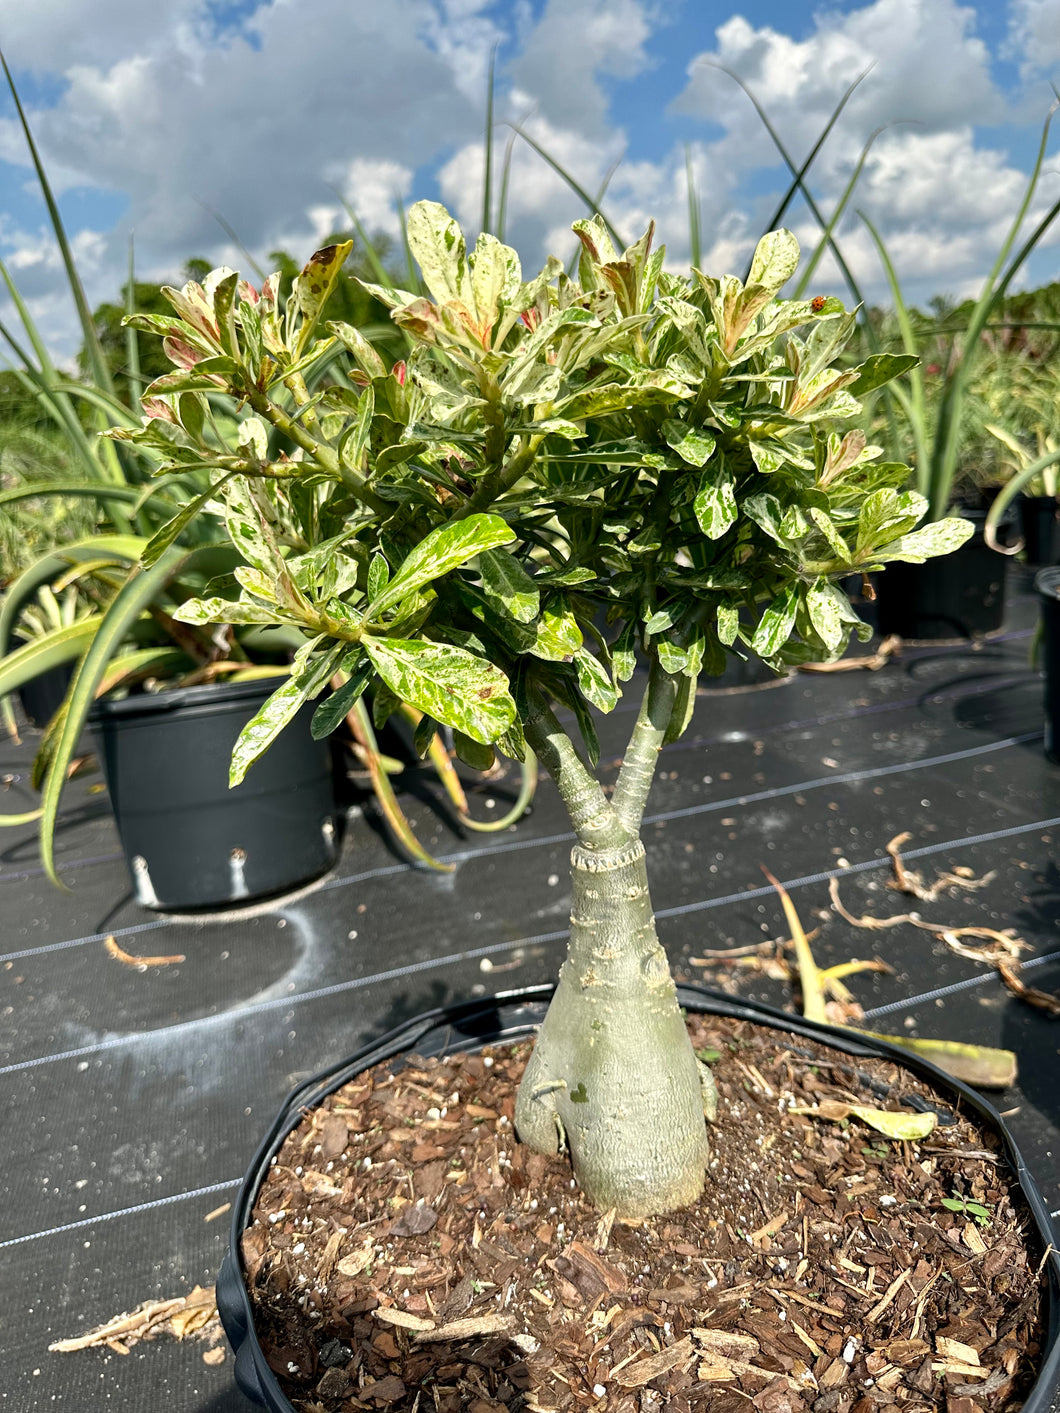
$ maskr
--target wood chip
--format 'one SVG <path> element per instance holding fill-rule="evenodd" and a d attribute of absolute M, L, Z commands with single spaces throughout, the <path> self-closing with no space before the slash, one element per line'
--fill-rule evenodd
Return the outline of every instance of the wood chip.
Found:
<path fill-rule="evenodd" d="M 705 1328 L 693 1328 L 692 1335 L 699 1344 L 712 1354 L 735 1357 L 750 1360 L 758 1355 L 760 1347 L 758 1341 L 753 1337 L 735 1332 Z"/>
<path fill-rule="evenodd" d="M 374 1318 L 384 1323 L 419 1332 L 437 1330 L 436 1322 L 403 1310 L 392 1307 L 380 1307 L 372 1312 Z"/>
<path fill-rule="evenodd" d="M 354 1277 L 366 1269 L 372 1260 L 372 1252 L 370 1248 L 365 1248 L 337 1262 L 336 1269 L 343 1276 Z"/>
<path fill-rule="evenodd" d="M 824 1352 L 821 1348 L 803 1328 L 793 1319 L 789 1318 L 788 1324 L 797 1336 L 816 1358 L 821 1357 Z"/>
<path fill-rule="evenodd" d="M 217 1366 L 225 1362 L 226 1354 L 224 1346 L 217 1346 L 205 1351 L 202 1356 L 203 1362 L 211 1366 Z"/>
<path fill-rule="evenodd" d="M 910 1275 L 910 1267 L 901 1271 L 899 1275 L 889 1286 L 881 1299 L 868 1313 L 865 1317 L 866 1323 L 871 1324 L 876 1322 L 882 1316 Z"/>
<path fill-rule="evenodd" d="M 939 1335 L 936 1339 L 936 1352 L 945 1359 L 955 1361 L 978 1368 L 980 1364 L 978 1352 L 971 1346 L 958 1340 Z"/>
<path fill-rule="evenodd" d="M 320 1277 L 323 1282 L 327 1282 L 333 1274 L 338 1258 L 338 1253 L 347 1235 L 346 1229 L 340 1227 L 329 1238 L 321 1255 L 320 1266 Z"/>
<path fill-rule="evenodd" d="M 629 1388 L 642 1387 L 653 1379 L 683 1363 L 690 1362 L 693 1357 L 691 1340 L 688 1336 L 656 1354 L 640 1360 L 622 1369 L 616 1380 L 622 1387 Z"/>
<path fill-rule="evenodd" d="M 840 1358 L 835 1358 L 818 1378 L 818 1387 L 823 1390 L 839 1387 L 846 1380 L 850 1367 Z"/>
<path fill-rule="evenodd" d="M 594 1244 L 597 1252 L 602 1255 L 607 1249 L 617 1212 L 617 1208 L 612 1208 L 601 1218 L 597 1225 Z"/>
<path fill-rule="evenodd" d="M 967 1222 L 961 1235 L 965 1245 L 975 1254 L 979 1255 L 984 1254 L 988 1249 L 976 1224 L 972 1222 Z"/>
<path fill-rule="evenodd" d="M 513 1318 L 499 1313 L 489 1313 L 479 1316 L 474 1316 L 456 1320 L 444 1325 L 417 1333 L 414 1337 L 419 1341 L 428 1341 L 457 1340 L 474 1337 L 480 1335 L 505 1333 L 511 1330 L 514 1324 Z"/>
<path fill-rule="evenodd" d="M 204 1222 L 211 1222 L 230 1211 L 232 1206 L 231 1202 L 227 1202 L 214 1209 L 203 1218 Z"/>
<path fill-rule="evenodd" d="M 765 1244 L 766 1239 L 780 1231 L 788 1220 L 790 1215 L 787 1211 L 781 1211 L 762 1227 L 751 1233 L 752 1246 L 758 1247 Z"/>

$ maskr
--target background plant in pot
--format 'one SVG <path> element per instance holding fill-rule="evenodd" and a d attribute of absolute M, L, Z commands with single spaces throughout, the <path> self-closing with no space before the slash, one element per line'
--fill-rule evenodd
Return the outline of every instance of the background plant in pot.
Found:
<path fill-rule="evenodd" d="M 1053 203 L 1025 235 L 1023 231 L 1037 187 L 1048 145 L 1051 113 L 1044 126 L 1036 161 L 1020 205 L 978 297 L 957 334 L 948 328 L 942 351 L 926 357 L 924 321 L 916 319 L 904 300 L 898 275 L 875 225 L 862 214 L 887 276 L 902 350 L 917 360 L 881 394 L 876 426 L 891 456 L 911 458 L 914 470 L 912 483 L 927 501 L 932 518 L 957 509 L 974 521 L 977 532 L 953 562 L 904 569 L 883 580 L 878 615 L 880 632 L 915 638 L 970 636 L 995 630 L 1001 627 L 1004 609 L 1004 560 L 994 560 L 986 539 L 986 511 L 970 468 L 962 467 L 960 458 L 976 419 L 975 381 L 991 349 L 985 337 L 1017 272 L 1060 212 L 1060 200 Z M 1011 482 L 993 504 L 989 522 L 991 537 L 1013 492 Z"/>
<path fill-rule="evenodd" d="M 286 673 L 305 636 L 291 624 L 188 625 L 173 615 L 184 600 L 233 583 L 242 556 L 208 518 L 193 518 L 181 528 L 180 543 L 146 569 L 139 562 L 160 527 L 171 523 L 181 501 L 197 503 L 210 488 L 209 470 L 242 454 L 237 405 L 218 388 L 185 409 L 199 417 L 208 461 L 190 459 L 164 486 L 155 478 L 162 458 L 150 447 L 117 444 L 99 435 L 109 428 L 138 427 L 146 372 L 160 373 L 183 356 L 180 346 L 151 337 L 162 327 L 178 331 L 165 293 L 135 281 L 131 254 L 124 306 L 104 305 L 90 313 L 66 233 L 16 91 L 7 75 L 62 257 L 83 333 L 80 378 L 56 369 L 17 285 L 0 261 L 0 272 L 23 325 L 20 337 L 0 325 L 16 363 L 2 388 L 5 429 L 0 444 L 0 545 L 9 577 L 0 600 L 0 700 L 9 732 L 17 731 L 8 693 L 29 693 L 30 714 L 46 731 L 31 776 L 43 795 L 41 809 L 0 818 L 0 824 L 20 824 L 39 816 L 42 862 L 55 882 L 54 829 L 63 789 L 87 720 L 95 718 L 119 828 L 141 901 L 157 905 L 204 906 L 244 895 L 247 871 L 228 867 L 240 861 L 248 833 L 282 830 L 284 807 L 274 800 L 271 816 L 261 819 L 264 783 L 241 793 L 242 809 L 218 801 L 213 813 L 227 812 L 233 821 L 212 847 L 202 815 L 225 786 L 229 726 L 256 710 L 252 681 Z M 324 842 L 316 851 L 259 848 L 249 869 L 258 879 L 257 891 L 274 891 L 330 866 L 336 857 L 327 747 L 309 746 L 299 768 L 317 777 L 317 788 L 300 791 L 280 772 L 273 791 L 285 796 L 298 829 L 308 816 L 292 807 L 294 793 L 306 794 L 305 807 L 324 829 Z M 394 839 L 410 856 L 432 868 L 447 869 L 423 849 L 405 818 L 389 777 L 404 768 L 380 749 L 362 702 L 349 715 L 351 743 Z M 181 749 L 184 705 L 203 730 L 208 716 L 221 734 L 225 763 L 197 750 L 187 769 L 174 764 L 173 779 L 182 803 L 158 793 L 150 806 L 130 774 Z M 328 312 L 374 332 L 381 349 L 393 359 L 408 345 L 405 334 L 380 318 L 386 310 L 358 280 L 345 274 L 328 286 Z M 476 822 L 443 741 L 431 739 L 430 757 L 459 819 L 468 829 L 501 830 L 521 815 L 534 791 L 534 762 L 523 763 L 521 787 L 511 810 L 493 821 Z M 380 253 L 364 239 L 354 265 L 384 281 L 391 280 Z M 145 882 L 145 838 L 171 880 L 167 888 Z M 146 690 L 167 692 L 164 701 L 129 703 L 116 711 L 108 699 Z M 202 288 L 193 277 L 175 299 L 193 298 Z M 155 815 L 145 832 L 131 816 Z M 289 277 L 299 267 L 278 251 Z M 192 273 L 209 273 L 203 262 L 191 261 Z M 137 722 L 136 747 L 123 748 Z M 138 299 L 152 310 L 133 318 Z M 184 851 L 183 866 L 168 855 Z"/>
<path fill-rule="evenodd" d="M 1004 611 L 1004 567 L 987 549 L 999 549 L 995 530 L 1013 492 L 1003 500 L 987 527 L 990 475 L 997 462 L 986 425 L 992 419 L 1017 436 L 1023 431 L 1013 399 L 1027 379 L 1036 384 L 1051 358 L 1057 325 L 1053 290 L 1010 296 L 1006 294 L 1025 260 L 1060 212 L 1060 202 L 1054 202 L 1040 218 L 1031 209 L 1047 148 L 1052 112 L 1045 121 L 1036 162 L 1023 198 L 978 298 L 957 306 L 942 297 L 932 301 L 933 315 L 927 316 L 906 304 L 897 272 L 874 225 L 860 212 L 877 248 L 895 304 L 892 312 L 869 309 L 835 234 L 878 132 L 868 139 L 841 198 L 827 220 L 807 186 L 807 172 L 864 73 L 847 89 L 807 158 L 797 166 L 760 100 L 738 75 L 718 65 L 748 96 L 793 178 L 775 217 L 776 224 L 793 196 L 800 192 L 821 231 L 821 240 L 801 276 L 799 292 L 827 249 L 861 310 L 856 347 L 876 353 L 896 347 L 917 358 L 906 376 L 895 379 L 867 402 L 864 425 L 894 459 L 913 462 L 913 484 L 928 500 L 932 517 L 956 510 L 972 519 L 978 531 L 959 554 L 943 562 L 900 568 L 885 579 L 877 616 L 882 633 L 931 638 L 977 635 L 1000 628 Z M 1026 219 L 1033 221 L 1029 234 L 1021 240 Z"/>
<path fill-rule="evenodd" d="M 963 543 L 971 527 L 957 519 L 917 527 L 928 507 L 922 495 L 901 488 L 909 471 L 831 424 L 859 412 L 858 398 L 909 366 L 908 356 L 878 355 L 855 369 L 836 367 L 853 323 L 837 299 L 777 300 L 799 257 L 794 236 L 778 230 L 761 241 L 748 281 L 666 275 L 651 233 L 619 253 L 598 218 L 574 226 L 583 247 L 577 284 L 554 263 L 524 283 L 515 251 L 482 234 L 469 261 L 460 230 L 442 207 L 424 201 L 411 209 L 407 236 L 433 298 L 374 288 L 416 343 L 406 362 L 390 368 L 358 330 L 318 317 L 346 250 L 330 246 L 308 262 L 280 319 L 273 289 L 255 290 L 224 269 L 178 306 L 183 367 L 148 388 L 145 425 L 111 435 L 159 454 L 173 472 L 212 460 L 198 412 L 203 398 L 221 389 L 244 406 L 239 464 L 217 458 L 211 490 L 186 504 L 145 555 L 155 565 L 191 518 L 222 502 L 228 538 L 244 559 L 237 598 L 218 593 L 182 604 L 175 616 L 197 626 L 237 622 L 293 625 L 307 635 L 291 674 L 236 742 L 230 777 L 237 784 L 307 700 L 318 698 L 313 730 L 326 735 L 372 682 L 377 719 L 403 699 L 421 711 L 420 745 L 443 723 L 470 765 L 488 765 L 495 744 L 517 758 L 530 747 L 552 775 L 575 828 L 570 952 L 521 1088 L 516 1118 L 521 1140 L 546 1153 L 568 1144 L 578 1181 L 594 1204 L 632 1218 L 689 1202 L 701 1192 L 708 1149 L 702 1084 L 653 923 L 639 827 L 660 746 L 686 729 L 699 676 L 719 671 L 736 643 L 775 663 L 826 658 L 842 653 L 852 631 L 868 636 L 832 580 L 898 560 L 918 562 Z M 638 648 L 650 667 L 636 682 L 641 704 L 614 792 L 602 788 L 592 709 L 611 711 L 634 672 Z M 309 394 L 305 373 L 348 349 L 348 375 Z M 272 429 L 296 445 L 292 455 L 272 453 Z M 568 709 L 577 727 L 565 730 L 556 709 Z"/>

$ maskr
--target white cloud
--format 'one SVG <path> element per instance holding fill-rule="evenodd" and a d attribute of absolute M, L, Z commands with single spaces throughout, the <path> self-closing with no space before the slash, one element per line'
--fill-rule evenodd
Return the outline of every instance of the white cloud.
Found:
<path fill-rule="evenodd" d="M 1021 73 L 1024 78 L 1043 76 L 1060 79 L 1060 0 L 1011 0 L 1009 22 L 1009 48 L 1021 60 Z"/>
<path fill-rule="evenodd" d="M 650 63 L 644 46 L 656 21 L 652 8 L 638 0 L 549 0 L 541 20 L 528 35 L 521 54 L 510 67 L 514 84 L 535 97 L 541 113 L 548 121 L 577 131 L 589 141 L 607 134 L 607 98 L 597 79 L 597 74 L 629 79 L 643 71 Z"/>
<path fill-rule="evenodd" d="M 484 97 L 490 52 L 499 43 L 493 198 L 498 201 L 506 117 L 517 119 L 591 193 L 630 148 L 612 83 L 646 76 L 662 25 L 693 25 L 689 13 L 675 21 L 653 0 L 287 0 L 263 0 L 241 26 L 218 32 L 206 0 L 175 0 L 163 8 L 132 0 L 0 0 L 6 52 L 17 68 L 46 74 L 60 96 L 29 114 L 56 188 L 127 194 L 129 210 L 113 230 L 81 234 L 90 301 L 113 297 L 124 278 L 128 231 L 134 229 L 142 277 L 174 275 L 189 255 L 240 262 L 213 213 L 225 218 L 257 259 L 280 244 L 299 257 L 345 221 L 340 192 L 368 229 L 397 237 L 395 198 L 438 192 L 473 233 L 481 215 Z M 984 140 L 983 125 L 1011 117 L 974 24 L 975 8 L 954 0 L 877 0 L 818 13 L 805 40 L 752 22 L 753 0 L 719 26 L 712 49 L 688 53 L 688 83 L 673 105 L 676 116 L 713 119 L 721 135 L 693 142 L 691 150 L 701 205 L 705 265 L 741 269 L 785 182 L 784 169 L 752 106 L 729 79 L 701 60 L 714 60 L 738 72 L 761 97 L 796 159 L 810 148 L 850 79 L 874 62 L 816 162 L 810 179 L 825 211 L 831 211 L 870 132 L 890 122 L 867 162 L 856 199 L 874 216 L 916 290 L 952 289 L 987 269 L 1026 179 L 1010 157 Z M 622 233 L 634 239 L 653 216 L 675 269 L 689 258 L 685 157 L 660 112 L 657 128 L 613 174 L 604 204 Z M 507 237 L 535 268 L 550 250 L 565 258 L 574 247 L 568 225 L 584 208 L 565 181 L 523 142 L 515 142 L 509 190 Z M 76 347 L 76 328 L 49 235 L 15 227 L 0 221 L 0 239 L 53 333 Z M 1011 42 L 1038 73 L 1060 53 L 1060 0 L 1010 0 Z M 885 292 L 871 241 L 852 213 L 840 232 L 852 264 L 877 298 Z M 11 119 L 0 121 L 0 155 L 31 179 L 21 133 Z M 813 245 L 817 231 L 797 202 L 786 217 Z"/>

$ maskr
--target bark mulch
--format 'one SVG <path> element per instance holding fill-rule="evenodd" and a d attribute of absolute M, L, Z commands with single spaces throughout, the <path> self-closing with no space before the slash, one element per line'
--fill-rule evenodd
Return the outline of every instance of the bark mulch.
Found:
<path fill-rule="evenodd" d="M 260 1341 L 291 1403 L 306 1413 L 344 1413 L 357 1409 L 437 1413 L 596 1409 L 612 1413 L 750 1413 L 921 1413 L 996 1413 L 1017 1408 L 1034 1380 L 1042 1335 L 1042 1254 L 995 1134 L 909 1073 L 884 1061 L 852 1059 L 806 1040 L 745 1023 L 691 1016 L 692 1041 L 712 1065 L 720 1097 L 707 1191 L 691 1208 L 627 1226 L 591 1208 L 575 1185 L 566 1158 L 546 1158 L 520 1146 L 513 1131 L 514 1096 L 530 1043 L 428 1060 L 413 1056 L 366 1071 L 304 1117 L 272 1162 L 241 1251 Z M 838 1121 L 790 1112 L 806 1107 L 837 1113 L 850 1101 L 887 1109 L 935 1107 L 940 1123 L 922 1142 L 888 1140 L 856 1118 Z"/>

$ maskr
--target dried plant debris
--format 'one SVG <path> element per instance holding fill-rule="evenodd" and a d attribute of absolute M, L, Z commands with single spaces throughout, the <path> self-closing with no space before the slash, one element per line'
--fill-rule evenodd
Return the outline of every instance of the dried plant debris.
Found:
<path fill-rule="evenodd" d="M 870 655 L 844 657 L 832 662 L 818 663 L 804 663 L 799 665 L 799 670 L 805 672 L 830 674 L 858 670 L 879 671 L 901 648 L 901 638 L 896 635 L 890 635 L 882 640 L 876 652 Z"/>
<path fill-rule="evenodd" d="M 837 879 L 833 878 L 829 886 L 833 909 L 851 926 L 869 930 L 883 930 L 902 925 L 912 926 L 938 937 L 951 951 L 967 959 L 993 967 L 1013 995 L 1053 1017 L 1060 1017 L 1060 997 L 1026 985 L 1020 975 L 1020 954 L 1032 949 L 1028 943 L 1016 935 L 1015 930 L 927 922 L 915 911 L 878 918 L 867 915 L 858 917 L 849 912 L 840 899 Z M 944 892 L 956 889 L 973 890 L 986 885 L 997 875 L 992 871 L 978 877 L 967 866 L 955 866 L 951 871 L 939 874 L 933 884 L 926 886 L 921 875 L 906 868 L 901 858 L 900 849 L 912 836 L 906 831 L 896 836 L 885 847 L 893 862 L 895 877 L 888 886 L 923 901 L 934 901 Z M 976 939 L 976 945 L 970 945 L 966 939 Z"/>
<path fill-rule="evenodd" d="M 105 1347 L 117 1354 L 125 1355 L 142 1340 L 151 1340 L 163 1334 L 183 1340 L 195 1335 L 209 1339 L 215 1347 L 205 1352 L 203 1358 L 207 1363 L 216 1364 L 224 1361 L 224 1350 L 218 1342 L 222 1336 L 213 1287 L 205 1288 L 196 1286 L 189 1295 L 166 1300 L 144 1302 L 129 1313 L 120 1315 L 81 1336 L 54 1342 L 48 1346 L 50 1352 L 73 1352 L 96 1347 Z"/>
<path fill-rule="evenodd" d="M 935 901 L 942 893 L 952 890 L 974 891 L 989 884 L 997 874 L 993 870 L 977 878 L 973 871 L 965 866 L 957 866 L 950 872 L 939 874 L 931 885 L 926 885 L 920 872 L 906 868 L 900 856 L 900 848 L 914 836 L 907 831 L 894 836 L 886 846 L 886 851 L 893 861 L 895 877 L 889 886 L 897 891 L 914 896 L 922 901 Z"/>
<path fill-rule="evenodd" d="M 122 949 L 113 936 L 108 936 L 104 942 L 104 948 L 108 955 L 119 962 L 144 970 L 149 967 L 163 966 L 183 963 L 186 959 L 183 954 L 178 954 L 162 956 L 140 956 L 131 954 Z"/>
<path fill-rule="evenodd" d="M 267 1360 L 299 1413 L 392 1409 L 396 1413 L 542 1413 L 592 1409 L 618 1413 L 820 1413 L 925 1413 L 968 1397 L 959 1413 L 1001 1413 L 1018 1408 L 1034 1379 L 1042 1341 L 1040 1252 L 998 1139 L 910 1073 L 883 1061 L 849 1058 L 801 1037 L 709 1017 L 689 1020 L 694 1047 L 710 1059 L 721 1099 L 706 1194 L 691 1208 L 629 1225 L 592 1209 L 573 1183 L 568 1162 L 528 1152 L 513 1133 L 514 1099 L 528 1044 L 433 1060 L 409 1057 L 359 1075 L 299 1122 L 275 1157 L 242 1240 L 243 1266 Z M 868 1119 L 898 1124 L 930 1114 L 931 1138 L 886 1137 Z"/>
<path fill-rule="evenodd" d="M 1028 986 L 1020 979 L 1018 965 L 1000 961 L 998 965 L 999 974 L 1010 991 L 1020 999 L 1042 1010 L 1051 1017 L 1060 1017 L 1060 996 Z"/>

